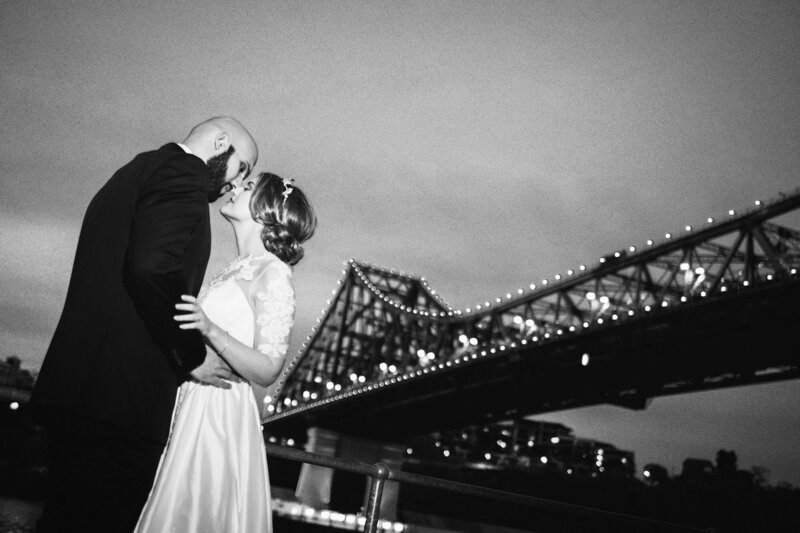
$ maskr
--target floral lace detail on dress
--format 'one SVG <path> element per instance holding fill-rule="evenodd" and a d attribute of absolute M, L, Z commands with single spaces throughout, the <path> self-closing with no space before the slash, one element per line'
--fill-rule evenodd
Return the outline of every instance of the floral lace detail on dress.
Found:
<path fill-rule="evenodd" d="M 259 263 L 252 263 L 267 256 L 264 254 L 254 257 L 249 255 L 242 258 L 236 258 L 226 267 L 215 275 L 208 283 L 203 285 L 197 298 L 202 301 L 205 296 L 216 286 L 230 278 L 239 280 L 252 281 L 255 270 L 259 267 Z"/>
<path fill-rule="evenodd" d="M 293 319 L 295 304 L 294 292 L 287 276 L 280 276 L 267 282 L 266 292 L 260 291 L 256 293 L 256 323 L 258 327 L 257 338 L 257 350 L 270 357 L 285 357 L 288 347 L 288 340 L 293 323 Z"/>

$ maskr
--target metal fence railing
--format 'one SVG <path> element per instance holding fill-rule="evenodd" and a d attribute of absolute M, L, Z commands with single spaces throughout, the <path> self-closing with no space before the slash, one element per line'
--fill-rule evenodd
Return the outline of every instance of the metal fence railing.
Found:
<path fill-rule="evenodd" d="M 380 506 L 384 485 L 387 480 L 461 494 L 474 497 L 490 499 L 549 512 L 600 520 L 610 528 L 615 526 L 627 528 L 633 531 L 668 533 L 691 532 L 708 532 L 712 530 L 665 522 L 525 495 L 422 475 L 393 470 L 383 463 L 368 464 L 364 462 L 321 455 L 267 443 L 266 448 L 268 456 L 345 471 L 366 476 L 371 479 L 370 488 L 365 514 L 364 533 L 376 533 L 380 517 Z"/>

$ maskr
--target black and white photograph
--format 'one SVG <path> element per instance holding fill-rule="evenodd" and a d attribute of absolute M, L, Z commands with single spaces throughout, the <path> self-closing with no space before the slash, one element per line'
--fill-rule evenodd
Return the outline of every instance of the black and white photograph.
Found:
<path fill-rule="evenodd" d="M 800 527 L 800 4 L 794 1 L 522 0 L 249 0 L 216 2 L 0 0 L 0 88 L 4 137 L 0 161 L 0 533 L 273 533 L 359 531 L 367 533 L 796 532 Z"/>

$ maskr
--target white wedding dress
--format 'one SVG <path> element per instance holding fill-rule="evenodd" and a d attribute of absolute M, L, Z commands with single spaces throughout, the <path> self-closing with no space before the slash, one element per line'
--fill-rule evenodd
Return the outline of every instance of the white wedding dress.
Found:
<path fill-rule="evenodd" d="M 179 388 L 168 442 L 160 462 L 152 490 L 135 529 L 137 533 L 264 533 L 272 531 L 268 471 L 259 413 L 250 384 L 243 381 L 226 390 L 194 382 L 186 382 Z M 291 268 L 270 253 L 258 257 L 238 259 L 218 274 L 201 290 L 199 301 L 208 318 L 241 342 L 282 363 L 286 353 L 295 307 Z"/>

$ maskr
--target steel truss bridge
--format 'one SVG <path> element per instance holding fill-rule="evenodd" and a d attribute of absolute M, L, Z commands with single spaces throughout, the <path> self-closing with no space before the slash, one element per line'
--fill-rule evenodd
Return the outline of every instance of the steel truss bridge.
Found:
<path fill-rule="evenodd" d="M 290 367 L 284 387 L 276 397 L 267 399 L 265 431 L 280 434 L 317 426 L 366 437 L 390 439 L 601 403 L 644 408 L 652 397 L 800 377 L 800 274 L 800 231 L 775 222 L 779 217 L 796 218 L 800 213 L 800 190 L 741 213 L 730 211 L 724 220 L 708 219 L 702 228 L 685 227 L 679 234 L 666 234 L 663 241 L 612 252 L 591 269 L 583 266 L 470 308 L 454 310 L 422 278 L 350 260 L 328 307 Z"/>

